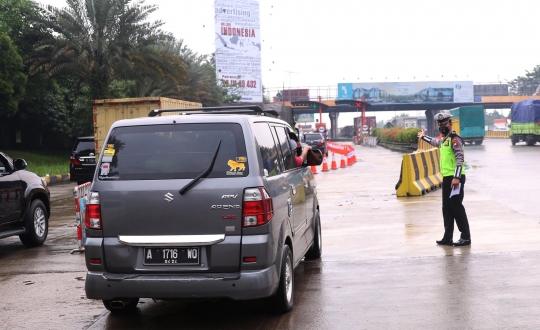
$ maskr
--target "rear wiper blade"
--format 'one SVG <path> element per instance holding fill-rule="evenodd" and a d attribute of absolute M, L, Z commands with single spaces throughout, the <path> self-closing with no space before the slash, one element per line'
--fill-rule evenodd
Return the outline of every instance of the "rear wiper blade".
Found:
<path fill-rule="evenodd" d="M 179 191 L 180 195 L 182 195 L 186 193 L 193 185 L 202 178 L 204 178 L 208 176 L 211 172 L 215 163 L 217 156 L 218 153 L 220 148 L 221 140 L 219 140 L 216 150 L 214 154 L 211 162 L 208 168 L 203 172 L 196 177 L 185 186 Z"/>

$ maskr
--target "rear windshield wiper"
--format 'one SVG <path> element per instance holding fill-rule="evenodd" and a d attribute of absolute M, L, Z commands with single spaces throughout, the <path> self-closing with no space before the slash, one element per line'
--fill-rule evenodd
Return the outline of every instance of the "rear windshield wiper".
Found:
<path fill-rule="evenodd" d="M 182 195 L 186 193 L 193 185 L 202 178 L 204 178 L 208 176 L 211 172 L 215 163 L 217 156 L 218 153 L 220 148 L 221 140 L 219 140 L 216 150 L 214 154 L 211 162 L 208 168 L 203 172 L 196 177 L 185 186 L 179 191 L 180 195 Z"/>

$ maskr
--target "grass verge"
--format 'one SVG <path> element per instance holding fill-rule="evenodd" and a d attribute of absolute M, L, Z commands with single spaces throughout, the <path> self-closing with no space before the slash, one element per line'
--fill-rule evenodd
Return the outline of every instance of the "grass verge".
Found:
<path fill-rule="evenodd" d="M 42 177 L 48 174 L 51 175 L 64 174 L 69 173 L 69 168 L 70 150 L 26 150 L 22 151 L 18 150 L 1 150 L 11 158 L 21 158 L 25 159 L 28 165 L 26 170 L 33 172 Z"/>

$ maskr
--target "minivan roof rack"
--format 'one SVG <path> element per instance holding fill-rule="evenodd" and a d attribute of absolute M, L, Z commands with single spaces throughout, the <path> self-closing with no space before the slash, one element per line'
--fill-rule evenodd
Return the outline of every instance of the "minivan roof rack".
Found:
<path fill-rule="evenodd" d="M 154 117 L 162 113 L 171 112 L 180 112 L 185 115 L 194 114 L 236 114 L 259 115 L 263 115 L 268 114 L 277 117 L 279 114 L 274 110 L 269 110 L 265 111 L 262 107 L 254 105 L 249 105 L 245 106 L 229 106 L 213 107 L 191 108 L 158 109 L 155 109 L 149 112 L 148 117 Z"/>

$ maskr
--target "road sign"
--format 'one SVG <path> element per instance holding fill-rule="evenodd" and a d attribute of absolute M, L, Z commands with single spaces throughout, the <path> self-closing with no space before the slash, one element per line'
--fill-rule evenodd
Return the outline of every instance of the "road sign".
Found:
<path fill-rule="evenodd" d="M 364 132 L 367 132 L 368 130 L 368 126 L 367 125 L 363 125 L 362 128 Z"/>
<path fill-rule="evenodd" d="M 326 130 L 325 129 L 323 126 L 320 126 L 318 130 L 320 130 L 318 131 L 322 133 Z"/>

